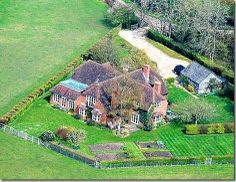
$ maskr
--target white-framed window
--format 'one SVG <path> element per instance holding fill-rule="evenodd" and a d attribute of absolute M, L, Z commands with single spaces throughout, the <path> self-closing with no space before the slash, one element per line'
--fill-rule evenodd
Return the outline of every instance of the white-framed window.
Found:
<path fill-rule="evenodd" d="M 79 115 L 85 116 L 85 109 L 79 108 L 78 113 L 79 111 Z"/>
<path fill-rule="evenodd" d="M 100 116 L 98 115 L 92 115 L 92 120 L 96 121 L 97 122 L 101 121 L 100 120 Z"/>
<path fill-rule="evenodd" d="M 87 95 L 86 97 L 87 103 L 88 101 L 88 106 L 93 106 L 95 104 L 96 100 L 94 97 Z"/>
<path fill-rule="evenodd" d="M 62 97 L 62 101 L 61 105 L 64 109 L 66 107 L 66 103 L 67 101 L 66 97 Z"/>
<path fill-rule="evenodd" d="M 74 109 L 74 101 L 73 100 L 69 100 L 69 107 L 70 109 Z"/>
<path fill-rule="evenodd" d="M 155 106 L 156 108 L 161 106 L 161 101 L 159 101 L 155 103 Z"/>
<path fill-rule="evenodd" d="M 59 98 L 60 98 L 58 94 L 53 94 L 53 99 L 55 102 L 59 102 Z"/>
<path fill-rule="evenodd" d="M 132 113 L 131 118 L 131 122 L 137 124 L 139 124 L 139 114 L 137 113 Z"/>
<path fill-rule="evenodd" d="M 162 118 L 162 116 L 160 115 L 155 115 L 154 118 L 154 122 L 158 123 L 161 122 Z"/>

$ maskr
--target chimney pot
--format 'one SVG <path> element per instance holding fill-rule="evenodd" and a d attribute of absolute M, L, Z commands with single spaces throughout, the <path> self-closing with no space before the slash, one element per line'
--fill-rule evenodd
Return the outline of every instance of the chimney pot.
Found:
<path fill-rule="evenodd" d="M 146 64 L 143 66 L 143 73 L 146 81 L 149 82 L 150 70 L 150 65 Z"/>
<path fill-rule="evenodd" d="M 161 94 L 161 89 L 162 83 L 159 81 L 155 81 L 154 86 L 154 91 L 155 89 L 157 93 L 160 94 Z"/>

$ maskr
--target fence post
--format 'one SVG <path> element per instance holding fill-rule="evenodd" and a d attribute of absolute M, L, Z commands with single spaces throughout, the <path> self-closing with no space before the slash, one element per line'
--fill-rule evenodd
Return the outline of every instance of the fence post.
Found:
<path fill-rule="evenodd" d="M 32 143 L 34 143 L 34 140 L 33 142 L 34 138 L 32 135 L 31 138 Z"/>

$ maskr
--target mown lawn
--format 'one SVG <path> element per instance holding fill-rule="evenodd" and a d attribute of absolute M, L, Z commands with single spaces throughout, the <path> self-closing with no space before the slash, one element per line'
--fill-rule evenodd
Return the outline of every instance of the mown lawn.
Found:
<path fill-rule="evenodd" d="M 88 48 L 100 38 L 104 36 L 109 30 L 105 25 L 103 21 L 104 14 L 106 13 L 107 7 L 101 0 L 72 0 L 68 1 L 58 0 L 54 1 L 44 0 L 37 1 L 15 0 L 0 0 L 0 53 L 1 57 L 0 62 L 0 82 L 1 86 L 0 99 L 0 115 L 6 112 L 33 90 L 43 84 L 51 77 L 61 70 L 74 58 L 79 55 Z"/>
<path fill-rule="evenodd" d="M 200 99 L 202 99 L 211 104 L 214 106 L 217 112 L 217 116 L 208 122 L 216 123 L 229 122 L 233 122 L 234 120 L 234 102 L 227 98 L 216 96 L 218 95 L 210 95 L 205 97 L 203 96 L 199 96 Z M 179 103 L 190 100 L 194 105 L 195 98 L 186 92 L 181 88 L 177 88 L 177 87 L 171 84 L 172 85 L 168 85 L 168 99 L 169 103 L 173 103 L 174 105 L 178 105 L 178 103 Z"/>
<path fill-rule="evenodd" d="M 62 126 L 72 126 L 86 130 L 87 134 L 87 138 L 83 145 L 81 145 L 81 150 L 87 153 L 89 153 L 87 145 L 91 144 L 112 142 L 123 141 L 128 142 L 143 141 L 162 140 L 166 145 L 173 155 L 178 156 L 205 156 L 210 154 L 213 155 L 219 155 L 234 154 L 234 134 L 223 134 L 201 135 L 192 136 L 184 135 L 182 131 L 182 127 L 177 126 L 173 124 L 161 127 L 149 132 L 141 130 L 133 133 L 127 138 L 121 138 L 114 136 L 110 130 L 106 128 L 102 129 L 95 126 L 90 126 L 86 125 L 83 121 L 74 119 L 72 116 L 62 111 L 55 109 L 51 107 L 47 100 L 41 98 L 36 101 L 26 112 L 15 120 L 9 124 L 17 129 L 25 131 L 35 136 L 39 136 L 43 132 L 48 130 L 55 131 Z"/>
<path fill-rule="evenodd" d="M 9 135 L 0 131 L 0 179 L 91 179 L 151 179 L 210 179 L 234 179 L 234 165 L 223 165 L 201 166 L 171 166 L 134 168 L 126 169 L 95 169 L 75 160 L 63 156 L 52 151 L 15 137 Z"/>

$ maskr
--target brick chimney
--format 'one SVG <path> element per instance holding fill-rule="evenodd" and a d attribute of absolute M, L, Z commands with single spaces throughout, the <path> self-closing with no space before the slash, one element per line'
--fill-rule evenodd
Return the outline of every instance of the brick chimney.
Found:
<path fill-rule="evenodd" d="M 150 69 L 150 65 L 145 64 L 143 67 L 143 73 L 146 81 L 148 82 L 149 81 Z"/>
<path fill-rule="evenodd" d="M 155 81 L 154 86 L 154 90 L 159 94 L 161 94 L 161 90 L 162 84 L 160 81 Z"/>

